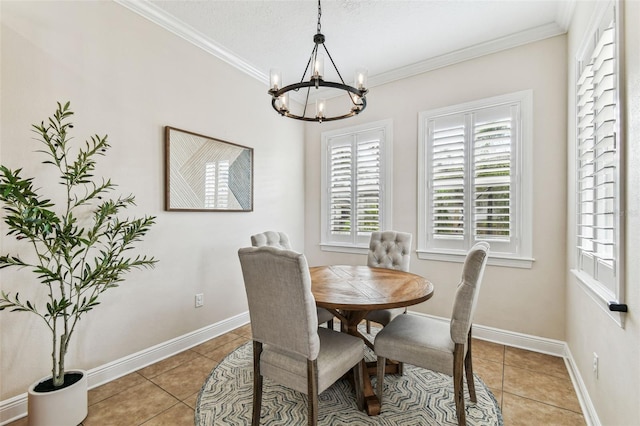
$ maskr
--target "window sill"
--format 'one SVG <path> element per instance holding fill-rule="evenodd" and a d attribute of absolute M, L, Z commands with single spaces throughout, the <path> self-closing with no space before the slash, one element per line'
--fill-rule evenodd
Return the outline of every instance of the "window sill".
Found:
<path fill-rule="evenodd" d="M 610 294 L 609 292 L 604 290 L 600 284 L 589 275 L 577 269 L 571 269 L 571 273 L 575 276 L 577 281 L 586 292 L 599 307 L 604 310 L 607 315 L 617 324 L 622 328 L 624 328 L 624 321 L 625 315 L 621 312 L 614 312 L 609 310 L 609 304 L 615 297 Z"/>
<path fill-rule="evenodd" d="M 489 257 L 487 263 L 489 265 L 514 268 L 531 269 L 535 259 L 524 257 L 517 257 L 498 254 L 489 252 Z M 418 258 L 424 260 L 433 260 L 451 262 L 463 263 L 466 257 L 466 252 L 446 252 L 438 251 L 418 250 L 417 253 Z"/>
<path fill-rule="evenodd" d="M 368 254 L 368 246 L 358 246 L 343 244 L 339 244 L 321 243 L 320 246 L 322 251 L 337 252 L 347 253 L 354 254 Z"/>

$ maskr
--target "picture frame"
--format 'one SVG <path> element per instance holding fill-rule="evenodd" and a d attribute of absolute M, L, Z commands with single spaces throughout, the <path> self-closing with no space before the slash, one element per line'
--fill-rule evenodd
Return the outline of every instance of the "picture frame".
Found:
<path fill-rule="evenodd" d="M 249 212 L 253 211 L 253 148 L 165 125 L 165 211 L 206 211 Z"/>

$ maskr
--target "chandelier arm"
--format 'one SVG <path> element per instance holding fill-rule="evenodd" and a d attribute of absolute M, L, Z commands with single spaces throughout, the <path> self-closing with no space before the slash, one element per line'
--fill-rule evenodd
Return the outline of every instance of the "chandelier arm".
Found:
<path fill-rule="evenodd" d="M 274 110 L 283 116 L 286 116 L 286 114 L 284 110 L 279 109 L 277 105 L 276 104 L 277 99 L 276 97 L 272 97 L 272 101 L 271 104 Z"/>
<path fill-rule="evenodd" d="M 310 86 L 307 86 L 307 93 L 305 99 L 304 105 L 303 112 L 302 116 L 304 117 L 306 114 L 306 112 L 308 104 L 308 100 L 310 93 Z M 296 90 L 298 90 L 297 88 Z"/>
<path fill-rule="evenodd" d="M 317 44 L 314 44 L 314 48 L 312 50 L 311 54 L 304 71 L 300 80 L 300 82 L 303 82 L 306 74 L 309 69 L 309 67 L 311 63 L 315 53 L 317 52 Z"/>
<path fill-rule="evenodd" d="M 322 45 L 330 60 L 334 68 L 342 83 L 346 85 L 343 78 L 342 78 L 341 74 L 338 69 L 331 55 L 326 47 L 324 43 L 322 43 Z"/>

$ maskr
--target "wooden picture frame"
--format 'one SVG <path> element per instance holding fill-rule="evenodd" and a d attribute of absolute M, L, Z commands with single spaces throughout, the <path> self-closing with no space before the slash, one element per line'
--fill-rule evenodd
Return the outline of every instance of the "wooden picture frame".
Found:
<path fill-rule="evenodd" d="M 253 211 L 253 148 L 248 147 L 165 125 L 165 211 L 206 211 L 249 212 Z"/>

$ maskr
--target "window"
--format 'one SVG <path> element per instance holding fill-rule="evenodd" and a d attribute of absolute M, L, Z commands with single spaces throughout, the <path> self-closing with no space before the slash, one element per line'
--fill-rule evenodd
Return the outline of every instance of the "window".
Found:
<path fill-rule="evenodd" d="M 621 214 L 623 207 L 621 168 L 622 163 L 621 116 L 619 61 L 615 4 L 611 1 L 596 12 L 594 24 L 578 54 L 576 84 L 576 187 L 576 240 L 577 254 L 575 274 L 605 302 L 623 303 L 622 269 L 623 251 Z"/>
<path fill-rule="evenodd" d="M 419 113 L 419 205 L 418 256 L 423 259 L 463 261 L 467 251 L 478 241 L 488 241 L 491 245 L 490 263 L 506 266 L 531 267 L 531 151 L 531 119 L 532 97 L 531 90 Z"/>
<path fill-rule="evenodd" d="M 322 222 L 322 232 L 321 245 L 324 250 L 353 252 L 358 253 L 367 251 L 371 232 L 389 228 L 391 223 L 391 174 L 392 120 L 386 120 L 322 133 L 322 194 L 321 198 Z"/>

